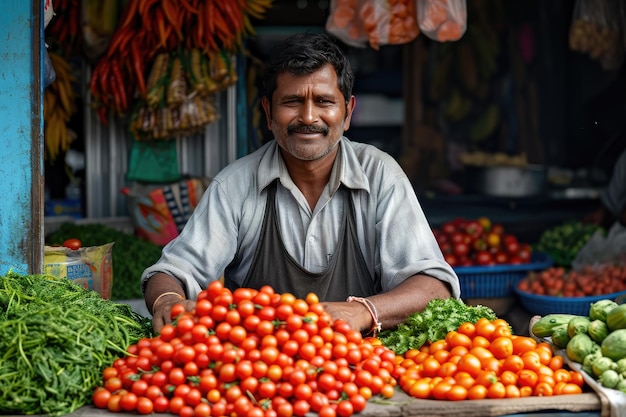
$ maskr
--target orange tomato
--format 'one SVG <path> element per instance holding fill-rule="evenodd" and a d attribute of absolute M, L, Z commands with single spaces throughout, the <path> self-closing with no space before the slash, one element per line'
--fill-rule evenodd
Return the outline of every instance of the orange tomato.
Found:
<path fill-rule="evenodd" d="M 520 388 L 513 384 L 509 385 L 505 385 L 505 397 L 508 398 L 517 398 L 521 397 L 521 395 Z"/>
<path fill-rule="evenodd" d="M 570 394 L 578 394 L 582 393 L 582 389 L 579 385 L 572 383 L 566 383 L 566 385 L 562 388 L 561 393 L 561 394 L 565 395 Z"/>
<path fill-rule="evenodd" d="M 501 372 L 501 361 L 494 357 L 490 358 L 487 358 L 481 362 L 482 368 L 482 369 L 487 370 L 489 370 L 495 372 L 498 376 Z"/>
<path fill-rule="evenodd" d="M 521 355 L 528 351 L 534 350 L 537 346 L 537 342 L 530 337 L 524 336 L 517 336 L 512 339 L 513 345 L 513 353 L 516 355 Z"/>
<path fill-rule="evenodd" d="M 474 347 L 469 350 L 469 353 L 479 358 L 482 362 L 487 359 L 493 358 L 494 356 L 492 352 L 486 348 L 480 347 Z"/>
<path fill-rule="evenodd" d="M 492 353 L 497 359 L 503 359 L 509 356 L 513 353 L 513 343 L 511 337 L 501 336 L 495 338 L 491 343 L 489 349 Z"/>
<path fill-rule="evenodd" d="M 570 382 L 575 384 L 581 387 L 584 385 L 584 379 L 582 373 L 578 372 L 579 371 L 570 370 L 571 381 Z"/>
<path fill-rule="evenodd" d="M 506 388 L 502 382 L 498 381 L 490 385 L 487 389 L 488 390 L 487 395 L 488 398 L 504 398 L 506 394 Z"/>
<path fill-rule="evenodd" d="M 446 399 L 453 401 L 458 401 L 467 399 L 468 393 L 467 389 L 463 386 L 458 384 L 454 384 L 447 392 L 446 395 Z"/>
<path fill-rule="evenodd" d="M 432 342 L 429 347 L 428 353 L 432 354 L 437 351 L 440 350 L 444 349 L 445 350 L 449 350 L 448 342 L 444 339 L 443 339 Z"/>
<path fill-rule="evenodd" d="M 455 356 L 462 356 L 469 352 L 468 348 L 467 348 L 463 346 L 456 346 L 450 349 L 450 357 Z"/>
<path fill-rule="evenodd" d="M 499 379 L 505 386 L 508 385 L 516 385 L 517 383 L 518 378 L 516 373 L 515 373 L 511 371 L 508 370 L 504 371 L 500 374 Z"/>
<path fill-rule="evenodd" d="M 453 385 L 449 382 L 443 380 L 438 383 L 432 388 L 431 393 L 432 397 L 439 400 L 445 400 L 447 397 L 447 393 L 451 390 Z"/>
<path fill-rule="evenodd" d="M 502 366 L 503 371 L 508 370 L 514 372 L 518 372 L 524 368 L 524 362 L 522 358 L 515 354 L 513 354 L 504 359 Z"/>
<path fill-rule="evenodd" d="M 469 353 L 461 357 L 457 365 L 458 370 L 468 372 L 472 377 L 476 377 L 481 371 L 482 367 L 480 359 L 476 356 L 470 353 Z"/>
<path fill-rule="evenodd" d="M 490 344 L 490 341 L 486 338 L 482 336 L 476 335 L 472 340 L 472 347 L 481 347 L 488 348 Z"/>
<path fill-rule="evenodd" d="M 540 363 L 547 366 L 550 362 L 553 357 L 553 355 L 552 351 L 538 346 L 534 351 L 535 352 L 539 355 Z"/>
<path fill-rule="evenodd" d="M 556 371 L 562 369 L 564 364 L 564 360 L 562 356 L 558 355 L 554 356 L 553 356 L 548 365 L 553 371 Z"/>
<path fill-rule="evenodd" d="M 458 332 L 465 335 L 469 336 L 471 338 L 475 335 L 475 331 L 476 329 L 474 324 L 470 322 L 465 322 L 460 325 L 458 329 Z"/>
<path fill-rule="evenodd" d="M 457 372 L 454 376 L 456 383 L 468 389 L 475 385 L 475 380 L 471 375 L 466 372 Z"/>
<path fill-rule="evenodd" d="M 413 397 L 422 399 L 426 399 L 430 398 L 431 388 L 430 381 L 426 379 L 418 379 L 411 386 L 408 391 L 408 394 Z"/>
<path fill-rule="evenodd" d="M 422 368 L 421 372 L 423 376 L 428 376 L 433 377 L 437 374 L 441 365 L 439 361 L 432 356 L 428 356 L 421 364 Z"/>
<path fill-rule="evenodd" d="M 527 369 L 534 371 L 538 371 L 541 365 L 540 355 L 535 350 L 524 353 L 522 356 L 524 362 L 524 366 L 526 370 Z"/>
<path fill-rule="evenodd" d="M 526 386 L 534 388 L 538 380 L 538 376 L 536 372 L 530 369 L 525 369 L 518 371 L 518 386 L 522 387 Z"/>
<path fill-rule="evenodd" d="M 451 362 L 443 362 L 437 373 L 437 375 L 443 377 L 450 376 L 454 376 L 457 371 L 457 366 L 455 363 Z"/>
<path fill-rule="evenodd" d="M 493 338 L 502 337 L 510 337 L 512 336 L 512 332 L 510 328 L 511 327 L 499 325 L 501 326 L 496 326 L 493 332 L 491 337 Z"/>
<path fill-rule="evenodd" d="M 476 335 L 481 336 L 485 338 L 490 341 L 492 338 L 493 332 L 495 331 L 496 327 L 494 324 L 487 320 L 487 321 L 480 322 L 480 320 L 476 324 Z"/>
<path fill-rule="evenodd" d="M 485 399 L 487 396 L 488 390 L 485 386 L 481 385 L 475 385 L 468 389 L 468 393 L 467 398 L 472 400 L 479 399 Z"/>
<path fill-rule="evenodd" d="M 521 386 L 523 387 L 519 387 L 521 397 L 525 397 L 532 396 L 533 394 L 533 388 L 529 386 Z"/>
<path fill-rule="evenodd" d="M 572 379 L 572 378 L 569 371 L 565 369 L 561 368 L 555 370 L 553 376 L 554 380 L 558 383 L 560 382 L 564 382 L 569 383 Z"/>
<path fill-rule="evenodd" d="M 450 352 L 448 350 L 442 349 L 433 353 L 432 355 L 438 362 L 442 364 L 447 361 L 450 356 Z"/>
<path fill-rule="evenodd" d="M 447 342 L 450 348 L 461 346 L 468 348 L 470 348 L 472 344 L 472 339 L 467 335 L 456 331 L 452 331 L 447 334 L 445 339 Z"/>
<path fill-rule="evenodd" d="M 481 385 L 487 387 L 488 387 L 499 380 L 495 372 L 491 371 L 483 370 L 475 377 L 475 384 L 477 385 Z"/>
<path fill-rule="evenodd" d="M 553 385 L 552 385 L 547 382 L 538 382 L 533 391 L 534 395 L 539 396 L 552 396 L 554 392 L 553 387 Z"/>

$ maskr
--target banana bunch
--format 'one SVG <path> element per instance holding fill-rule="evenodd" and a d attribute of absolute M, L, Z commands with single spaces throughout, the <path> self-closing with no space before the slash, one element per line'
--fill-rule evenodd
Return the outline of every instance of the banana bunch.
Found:
<path fill-rule="evenodd" d="M 60 152 L 64 152 L 68 150 L 71 143 L 75 138 L 76 134 L 71 130 L 66 125 L 77 111 L 76 99 L 77 95 L 73 88 L 73 84 L 77 82 L 77 78 L 73 75 L 71 67 L 67 61 L 59 55 L 49 51 L 51 61 L 56 74 L 56 79 L 44 91 L 44 140 L 45 158 L 52 162 L 56 159 Z"/>
<path fill-rule="evenodd" d="M 251 36 L 256 34 L 256 30 L 255 30 L 253 25 L 251 19 L 255 19 L 260 20 L 264 19 L 266 10 L 272 7 L 273 0 L 245 0 L 245 6 L 243 16 L 243 23 L 246 33 L 246 35 Z"/>

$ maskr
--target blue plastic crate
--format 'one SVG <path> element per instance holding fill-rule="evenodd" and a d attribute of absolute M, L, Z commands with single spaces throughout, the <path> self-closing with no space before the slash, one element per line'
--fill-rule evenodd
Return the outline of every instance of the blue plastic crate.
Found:
<path fill-rule="evenodd" d="M 585 316 L 589 314 L 590 305 L 595 302 L 604 299 L 609 299 L 617 302 L 620 304 L 626 301 L 626 291 L 619 292 L 596 296 L 578 297 L 566 297 L 539 295 L 520 290 L 516 286 L 515 291 L 525 309 L 534 314 L 543 316 L 549 314 L 571 314 Z"/>
<path fill-rule="evenodd" d="M 533 252 L 531 258 L 531 262 L 526 264 L 459 267 L 453 268 L 459 278 L 461 290 L 461 296 L 464 299 L 479 298 L 497 298 L 513 296 L 515 285 L 530 272 L 543 270 L 549 268 L 553 263 L 553 259 L 547 254 L 540 252 Z"/>

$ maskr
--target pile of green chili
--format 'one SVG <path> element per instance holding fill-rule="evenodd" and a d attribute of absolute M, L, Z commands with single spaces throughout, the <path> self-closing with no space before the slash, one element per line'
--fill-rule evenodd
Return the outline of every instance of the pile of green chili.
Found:
<path fill-rule="evenodd" d="M 102 370 L 117 358 L 125 355 L 126 348 L 143 337 L 152 337 L 150 320 L 134 312 L 130 306 L 104 299 L 94 291 L 89 291 L 67 279 L 46 275 L 22 275 L 10 272 L 0 278 L 0 414 L 42 414 L 58 416 L 72 412 L 90 402 L 93 391 L 102 381 Z"/>

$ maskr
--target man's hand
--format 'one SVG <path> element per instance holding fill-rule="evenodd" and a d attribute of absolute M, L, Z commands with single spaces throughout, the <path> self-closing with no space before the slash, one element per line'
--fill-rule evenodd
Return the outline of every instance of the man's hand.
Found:
<path fill-rule="evenodd" d="M 363 333 L 368 332 L 372 329 L 373 323 L 372 317 L 367 308 L 363 304 L 355 302 L 323 302 L 324 309 L 331 317 L 333 321 L 340 319 L 348 323 L 352 329 L 361 331 Z"/>
<path fill-rule="evenodd" d="M 186 311 L 192 311 L 195 307 L 195 302 L 190 300 L 182 299 L 175 296 L 167 296 L 158 301 L 154 307 L 152 322 L 153 330 L 158 333 L 163 326 L 172 322 L 171 313 L 172 307 L 177 304 L 182 304 L 185 308 Z"/>

